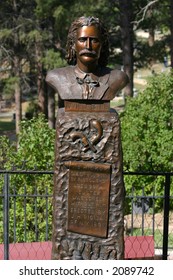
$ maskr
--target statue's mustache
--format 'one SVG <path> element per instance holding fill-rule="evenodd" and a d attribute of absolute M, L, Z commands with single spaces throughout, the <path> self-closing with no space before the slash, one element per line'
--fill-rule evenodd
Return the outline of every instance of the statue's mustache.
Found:
<path fill-rule="evenodd" d="M 90 51 L 86 49 L 82 50 L 79 52 L 79 55 L 88 54 L 95 56 L 97 55 L 95 51 L 93 50 Z"/>

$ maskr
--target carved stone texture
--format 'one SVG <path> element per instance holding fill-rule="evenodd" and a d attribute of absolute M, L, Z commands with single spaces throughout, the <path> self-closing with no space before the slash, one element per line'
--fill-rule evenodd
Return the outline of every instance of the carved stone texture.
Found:
<path fill-rule="evenodd" d="M 120 135 L 120 125 L 118 115 L 115 111 L 109 112 L 84 112 L 65 112 L 64 109 L 59 109 L 57 118 L 56 153 L 55 165 L 53 210 L 53 238 L 52 259 L 76 259 L 80 260 L 119 259 L 124 259 L 124 238 L 123 234 L 124 230 L 123 203 L 124 205 L 124 187 L 122 173 L 122 157 Z M 84 167 L 84 175 L 88 181 L 88 187 L 92 187 L 92 180 L 91 176 L 93 163 L 95 163 L 99 168 L 105 165 L 111 171 L 105 174 L 109 174 L 110 178 L 110 188 L 107 206 L 102 208 L 105 215 L 108 208 L 108 217 L 104 220 L 104 224 L 99 234 L 99 228 L 94 233 L 90 231 L 89 225 L 80 232 L 79 227 L 75 228 L 69 215 L 68 203 L 71 210 L 72 208 L 70 199 L 75 197 L 71 192 L 71 186 L 75 193 L 76 191 L 70 177 L 70 168 L 71 164 L 80 167 L 80 163 Z M 103 186 L 104 194 L 100 195 L 100 205 L 105 204 L 108 191 L 105 191 Z M 82 222 L 81 203 L 79 207 L 80 216 L 78 219 Z M 87 205 L 87 211 L 93 211 L 92 206 Z M 101 207 L 95 205 L 95 210 L 101 211 Z M 85 169 L 89 163 L 91 166 L 88 172 Z M 90 197 L 89 190 L 84 192 Z M 96 170 L 96 179 L 100 171 Z M 99 184 L 96 185 L 94 189 L 99 188 Z M 98 218 L 95 216 L 96 224 Z M 78 180 L 79 185 L 82 181 Z M 87 184 L 84 185 L 86 189 Z"/>

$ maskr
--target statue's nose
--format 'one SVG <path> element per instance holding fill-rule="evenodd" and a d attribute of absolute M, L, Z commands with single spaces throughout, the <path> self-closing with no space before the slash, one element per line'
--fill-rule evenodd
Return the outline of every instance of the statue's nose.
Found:
<path fill-rule="evenodd" d="M 91 42 L 90 38 L 87 38 L 86 43 L 86 47 L 87 49 L 91 49 Z"/>

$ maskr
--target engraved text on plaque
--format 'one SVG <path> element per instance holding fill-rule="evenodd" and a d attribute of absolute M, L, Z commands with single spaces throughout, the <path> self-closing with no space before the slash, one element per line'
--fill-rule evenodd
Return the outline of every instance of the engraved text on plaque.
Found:
<path fill-rule="evenodd" d="M 109 200 L 110 180 L 110 165 L 108 164 L 93 163 L 87 162 L 69 162 L 65 164 L 69 169 L 69 178 L 68 201 L 68 230 L 73 232 L 95 236 L 102 237 L 107 237 L 108 223 Z"/>

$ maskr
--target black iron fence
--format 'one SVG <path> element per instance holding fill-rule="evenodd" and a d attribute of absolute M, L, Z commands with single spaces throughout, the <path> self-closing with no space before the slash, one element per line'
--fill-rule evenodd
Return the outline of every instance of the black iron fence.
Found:
<path fill-rule="evenodd" d="M 30 171 L 22 170 L 0 170 L 0 245 L 0 259 L 11 259 L 10 252 L 10 244 L 24 244 L 40 242 L 40 246 L 46 242 L 51 240 L 52 203 L 53 177 L 53 171 L 42 171 L 34 170 Z M 124 176 L 130 178 L 134 176 L 152 176 L 153 180 L 152 189 L 146 191 L 147 186 L 141 184 L 140 192 L 135 190 L 135 185 L 132 185 L 126 196 L 125 231 L 125 235 L 130 236 L 153 236 L 154 240 L 154 247 L 156 254 L 160 254 L 162 259 L 166 259 L 173 251 L 173 212 L 169 209 L 173 202 L 173 196 L 171 193 L 171 180 L 173 173 L 159 172 L 124 172 Z M 163 185 L 163 190 L 157 194 L 158 185 L 159 181 L 158 178 L 162 178 L 160 189 Z M 163 205 L 162 210 L 158 212 L 158 205 Z M 20 253 L 19 251 L 17 259 L 20 259 Z M 157 188 L 155 181 L 157 177 Z"/>
<path fill-rule="evenodd" d="M 161 258 L 165 260 L 168 258 L 169 254 L 173 257 L 173 211 L 170 209 L 173 209 L 173 186 L 171 181 L 173 173 L 169 172 L 142 172 L 124 172 L 125 178 L 126 176 L 131 177 L 135 176 L 144 178 L 146 177 L 150 178 L 150 186 L 145 185 L 145 180 L 141 180 L 140 192 L 136 190 L 136 184 L 132 185 L 131 188 L 130 194 L 126 195 L 126 205 L 131 205 L 130 210 L 131 210 L 129 215 L 124 215 L 127 223 L 126 228 L 127 234 L 133 235 L 143 235 L 141 236 L 151 235 L 154 237 L 155 251 L 155 255 L 161 255 Z"/>

